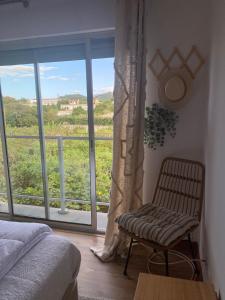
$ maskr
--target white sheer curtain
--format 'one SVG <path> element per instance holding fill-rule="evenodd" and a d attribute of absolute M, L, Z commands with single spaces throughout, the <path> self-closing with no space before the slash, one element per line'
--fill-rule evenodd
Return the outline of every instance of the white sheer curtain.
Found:
<path fill-rule="evenodd" d="M 126 246 L 126 238 L 119 231 L 114 219 L 123 213 L 139 207 L 142 203 L 143 167 L 144 151 L 143 144 L 145 93 L 145 54 L 144 43 L 145 39 L 144 32 L 145 24 L 144 11 L 145 0 L 118 0 L 116 9 L 117 13 L 115 47 L 115 77 L 114 100 L 114 120 L 113 151 L 112 184 L 111 188 L 110 205 L 108 216 L 108 221 L 104 247 L 100 249 L 91 249 L 102 261 L 108 261 L 114 258 L 117 253 L 121 254 Z"/>

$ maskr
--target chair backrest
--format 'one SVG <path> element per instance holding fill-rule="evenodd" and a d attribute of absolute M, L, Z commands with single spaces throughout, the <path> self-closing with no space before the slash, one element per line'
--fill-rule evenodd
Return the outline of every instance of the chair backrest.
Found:
<path fill-rule="evenodd" d="M 163 160 L 153 199 L 153 203 L 158 206 L 161 206 L 180 213 L 196 217 L 200 220 L 201 216 L 204 189 L 205 173 L 205 169 L 203 164 L 199 162 L 190 160 L 182 159 L 178 158 L 168 157 Z"/>

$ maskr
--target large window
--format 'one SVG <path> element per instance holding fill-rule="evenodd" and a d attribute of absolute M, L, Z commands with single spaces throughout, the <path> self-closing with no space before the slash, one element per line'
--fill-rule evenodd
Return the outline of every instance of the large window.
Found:
<path fill-rule="evenodd" d="M 9 212 L 8 206 L 12 208 L 10 213 L 14 216 L 19 216 L 43 219 L 66 223 L 77 224 L 82 227 L 87 226 L 92 230 L 104 230 L 106 225 L 106 215 L 109 204 L 109 197 L 111 182 L 112 146 L 113 87 L 114 83 L 113 57 L 113 39 L 102 39 L 87 40 L 83 43 L 62 47 L 35 49 L 10 53 L 2 53 L 0 61 L 0 74 L 2 95 L 1 100 L 1 114 L 4 118 L 4 124 L 1 128 L 1 138 L 2 142 L 0 154 L 1 163 L 0 170 L 1 177 L 0 188 L 0 212 Z"/>

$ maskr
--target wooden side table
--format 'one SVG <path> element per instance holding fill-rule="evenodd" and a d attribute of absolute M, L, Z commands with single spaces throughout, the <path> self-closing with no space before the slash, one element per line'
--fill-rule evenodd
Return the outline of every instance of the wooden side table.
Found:
<path fill-rule="evenodd" d="M 134 300 L 216 300 L 216 295 L 211 284 L 207 283 L 200 282 L 187 280 L 161 276 L 149 274 L 140 273 L 136 290 Z"/>

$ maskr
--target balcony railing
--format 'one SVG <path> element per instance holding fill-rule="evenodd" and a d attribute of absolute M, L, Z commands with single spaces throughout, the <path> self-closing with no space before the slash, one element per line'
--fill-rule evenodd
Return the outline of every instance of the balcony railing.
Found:
<path fill-rule="evenodd" d="M 64 158 L 64 141 L 85 141 L 89 142 L 89 138 L 80 136 L 75 137 L 65 136 L 45 136 L 45 140 L 55 140 L 57 143 L 58 161 L 59 165 L 60 191 L 60 197 L 48 197 L 49 204 L 54 201 L 60 202 L 60 208 L 59 213 L 63 214 L 67 212 L 66 207 L 66 202 L 70 202 L 81 204 L 85 204 L 89 203 L 85 200 L 79 199 L 75 199 L 67 198 L 65 194 L 65 181 Z M 44 197 L 42 196 L 23 194 L 13 193 L 13 197 L 15 197 L 18 199 L 23 199 L 40 200 L 44 201 Z M 8 135 L 6 139 L 24 139 L 39 140 L 39 136 L 16 135 Z M 94 141 L 112 141 L 112 137 L 96 137 Z M 109 203 L 107 202 L 97 201 L 95 205 L 108 207 Z M 3 192 L 0 192 L 0 196 L 7 196 L 7 194 Z"/>

